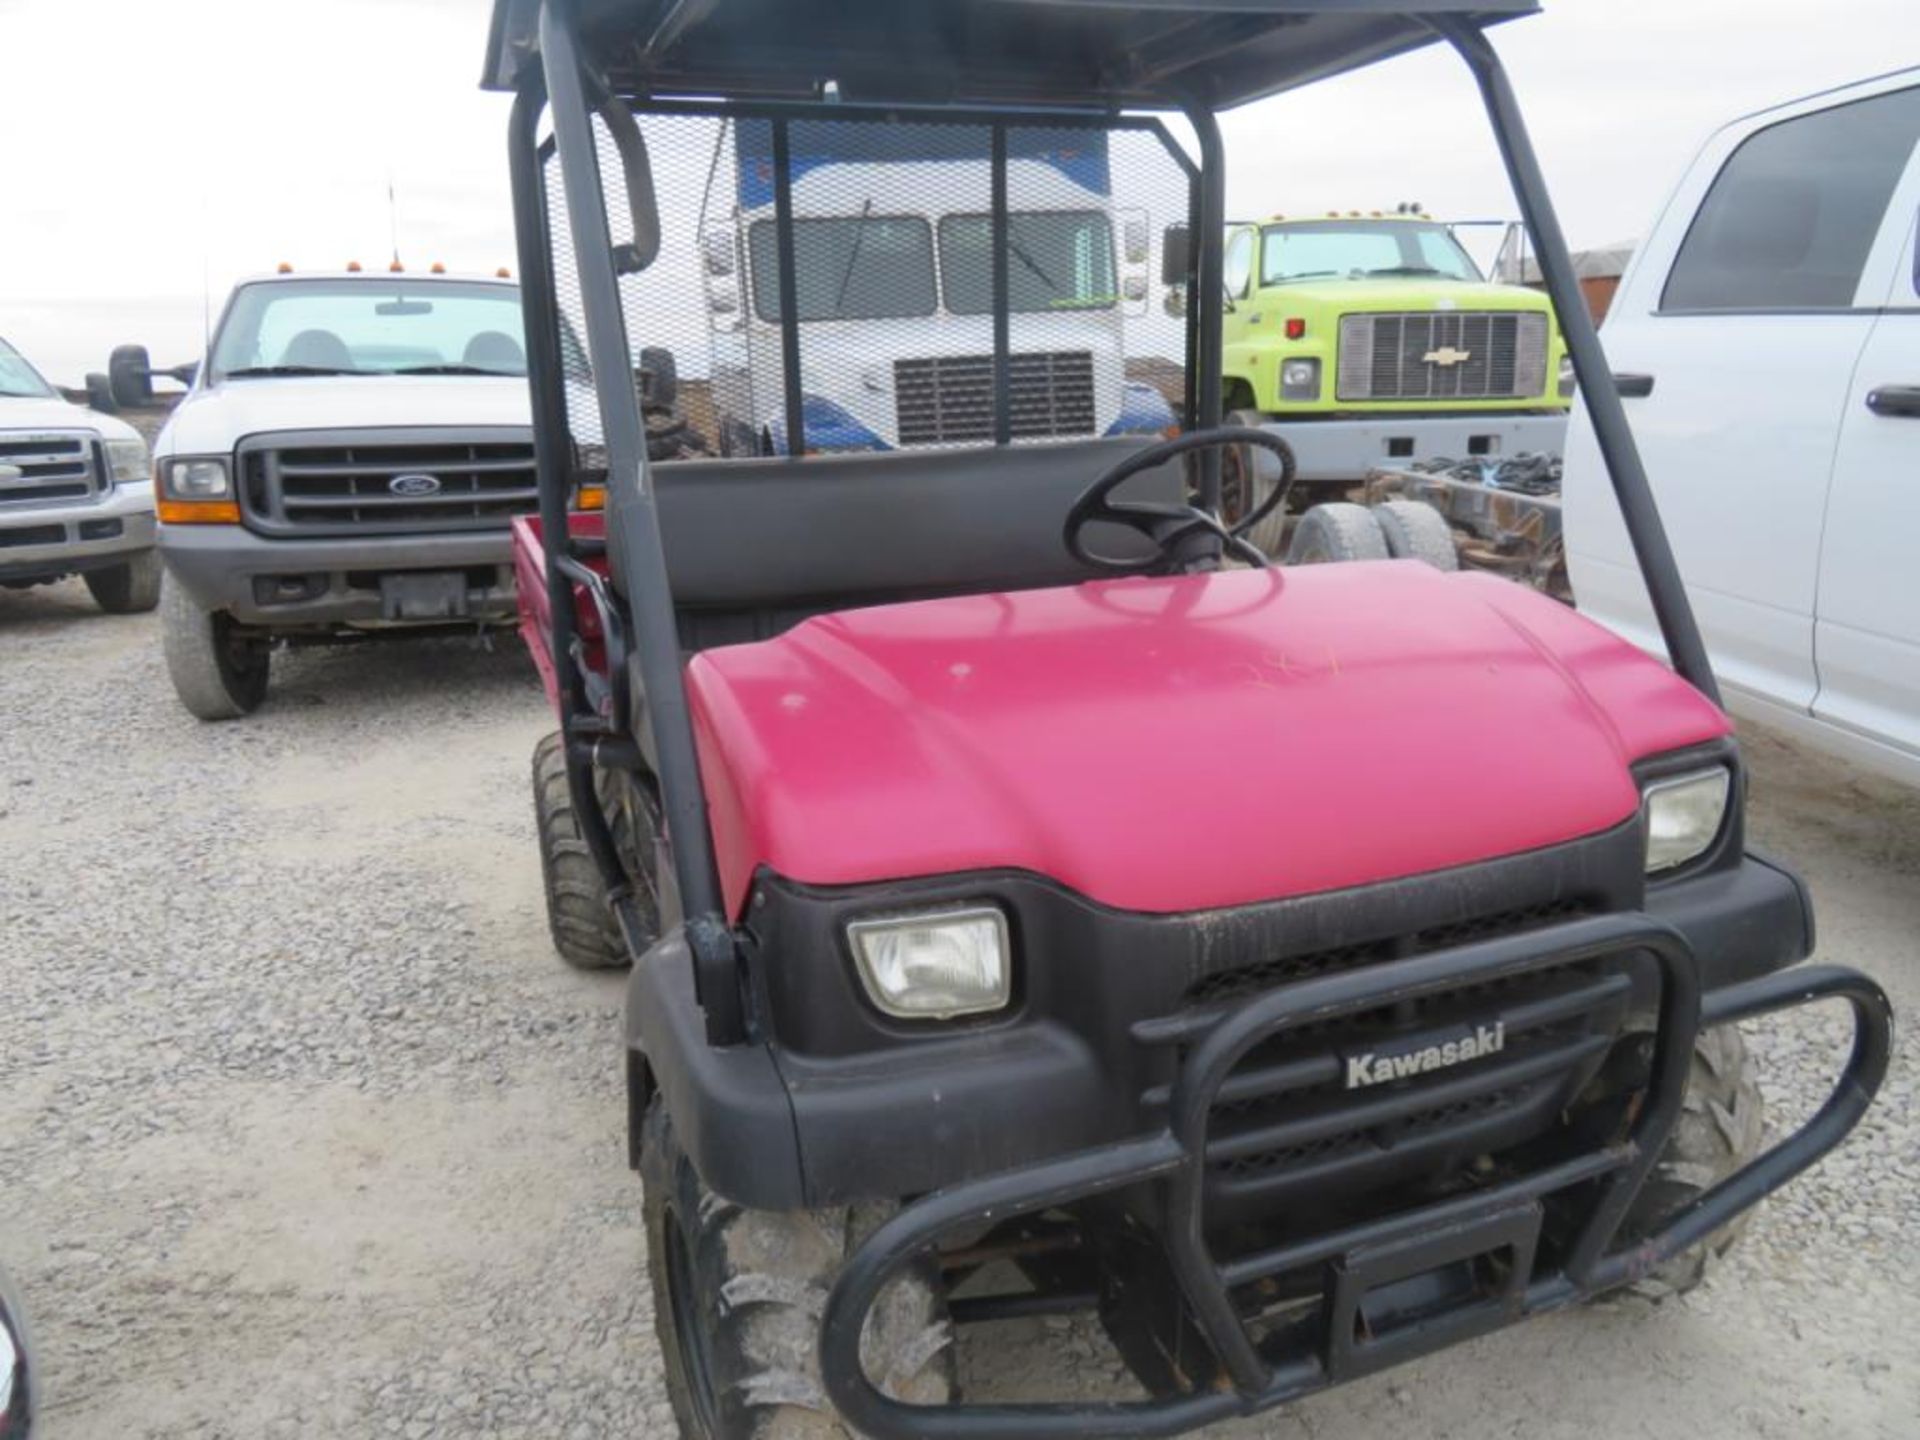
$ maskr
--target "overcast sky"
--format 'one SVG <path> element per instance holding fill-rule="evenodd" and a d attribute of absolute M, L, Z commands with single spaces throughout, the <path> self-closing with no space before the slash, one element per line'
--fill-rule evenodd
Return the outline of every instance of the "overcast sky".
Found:
<path fill-rule="evenodd" d="M 489 5 L 479 0 L 0 0 L 0 205 L 0 330 L 59 383 L 75 384 L 123 339 L 147 342 L 162 365 L 198 354 L 206 295 L 215 309 L 234 277 L 287 261 L 301 269 L 383 263 L 389 251 L 388 181 L 395 185 L 400 249 L 407 263 L 489 271 L 513 258 L 505 157 L 506 98 L 477 90 Z M 1597 245 L 1639 235 L 1698 143 L 1723 120 L 1767 104 L 1920 61 L 1920 23 L 1911 0 L 1545 0 L 1547 12 L 1497 31 L 1573 245 Z M 1514 206 L 1468 79 L 1453 56 L 1432 50 L 1227 116 L 1230 214 L 1382 207 L 1413 199 L 1445 218 L 1507 216 Z"/>

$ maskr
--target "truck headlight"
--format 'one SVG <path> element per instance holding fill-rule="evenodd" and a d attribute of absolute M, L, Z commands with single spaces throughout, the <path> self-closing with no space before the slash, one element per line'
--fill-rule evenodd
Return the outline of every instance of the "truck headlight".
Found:
<path fill-rule="evenodd" d="M 1561 398 L 1572 398 L 1576 389 L 1576 378 L 1573 363 L 1569 356 L 1563 356 L 1559 364 L 1557 394 Z"/>
<path fill-rule="evenodd" d="M 887 1015 L 909 1019 L 947 1019 L 1003 1009 L 1011 998 L 1010 937 L 1005 915 L 991 904 L 961 907 L 851 921 L 846 930 L 863 986 L 872 1002 Z"/>
<path fill-rule="evenodd" d="M 1643 795 L 1646 841 L 1645 871 L 1651 874 L 1674 868 L 1705 853 L 1716 841 L 1726 814 L 1732 775 L 1725 766 L 1717 767 L 1648 784 Z"/>
<path fill-rule="evenodd" d="M 161 467 L 164 490 L 169 498 L 187 501 L 221 500 L 229 498 L 231 493 L 230 473 L 226 461 L 220 458 L 166 460 Z"/>
<path fill-rule="evenodd" d="M 1282 399 L 1298 401 L 1318 400 L 1320 388 L 1320 363 L 1318 359 L 1306 358 L 1296 358 L 1283 361 L 1280 372 Z"/>
<path fill-rule="evenodd" d="M 110 480 L 116 484 L 136 483 L 150 479 L 148 450 L 145 441 L 136 439 L 111 439 L 104 442 L 104 449 Z"/>

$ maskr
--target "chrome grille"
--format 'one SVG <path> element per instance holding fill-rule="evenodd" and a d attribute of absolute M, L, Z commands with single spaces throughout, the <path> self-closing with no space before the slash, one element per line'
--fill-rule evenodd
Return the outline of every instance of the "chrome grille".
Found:
<path fill-rule="evenodd" d="M 1546 386 L 1548 319 L 1543 312 L 1434 312 L 1344 315 L 1340 322 L 1336 394 L 1339 401 L 1524 398 L 1540 395 Z"/>
<path fill-rule="evenodd" d="M 894 376 L 899 442 L 904 446 L 962 442 L 991 442 L 994 428 L 993 363 L 989 355 L 904 358 L 895 361 Z M 1090 351 L 1019 353 L 1009 356 L 1010 433 L 1015 440 L 1092 434 L 1095 426 L 1093 358 Z"/>
<path fill-rule="evenodd" d="M 0 432 L 0 508 L 18 509 L 90 499 L 100 489 L 96 437 L 85 432 Z"/>
<path fill-rule="evenodd" d="M 361 432 L 269 435 L 243 445 L 239 456 L 241 501 L 248 525 L 265 534 L 334 535 L 390 534 L 504 529 L 515 516 L 537 509 L 538 496 L 531 440 L 522 429 L 448 434 Z"/>

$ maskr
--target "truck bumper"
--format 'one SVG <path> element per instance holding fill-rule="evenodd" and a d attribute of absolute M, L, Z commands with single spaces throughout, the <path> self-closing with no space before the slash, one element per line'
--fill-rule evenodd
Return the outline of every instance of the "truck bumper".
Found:
<path fill-rule="evenodd" d="M 266 539 L 236 525 L 161 526 L 159 545 L 168 573 L 204 611 L 228 613 L 244 624 L 277 631 L 367 629 L 455 623 L 505 623 L 514 619 L 516 608 L 508 531 L 304 540 Z M 386 577 L 461 576 L 461 583 L 446 588 L 446 612 L 428 615 L 400 610 Z"/>
<path fill-rule="evenodd" d="M 32 510 L 0 516 L 0 584 L 29 584 L 120 564 L 133 555 L 152 549 L 157 540 L 151 482 L 118 485 L 103 497 L 85 504 Z"/>
<path fill-rule="evenodd" d="M 1263 427 L 1286 441 L 1295 454 L 1298 482 L 1359 482 L 1375 467 L 1434 457 L 1503 457 L 1527 451 L 1559 454 L 1563 450 L 1567 424 L 1566 412 L 1272 420 Z"/>

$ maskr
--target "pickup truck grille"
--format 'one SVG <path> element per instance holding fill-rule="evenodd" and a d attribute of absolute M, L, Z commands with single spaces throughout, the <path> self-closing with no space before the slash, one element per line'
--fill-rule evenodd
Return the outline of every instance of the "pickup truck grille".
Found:
<path fill-rule="evenodd" d="M 514 517 L 537 509 L 538 496 L 531 440 L 523 429 L 464 434 L 365 432 L 267 435 L 242 444 L 239 457 L 241 504 L 249 527 L 268 535 L 342 536 L 506 529 Z"/>
<path fill-rule="evenodd" d="M 904 446 L 962 442 L 987 442 L 993 439 L 993 363 L 990 355 L 904 358 L 895 361 L 894 374 L 899 441 Z M 1017 353 L 1008 357 L 1012 438 L 1027 439 L 1093 434 L 1095 424 L 1093 357 L 1089 351 Z"/>
<path fill-rule="evenodd" d="M 1336 394 L 1339 401 L 1509 399 L 1539 396 L 1545 388 L 1549 321 L 1543 312 L 1436 312 L 1344 315 L 1340 320 Z"/>
<path fill-rule="evenodd" d="M 96 440 L 91 434 L 68 432 L 0 432 L 0 508 L 10 510 L 87 500 L 99 491 L 99 472 L 96 457 Z"/>

